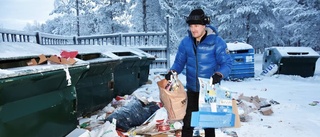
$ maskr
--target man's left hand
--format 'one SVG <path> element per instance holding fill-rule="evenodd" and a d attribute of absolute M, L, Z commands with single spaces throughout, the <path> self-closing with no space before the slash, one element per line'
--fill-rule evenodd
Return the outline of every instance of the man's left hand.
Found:
<path fill-rule="evenodd" d="M 222 75 L 218 73 L 215 73 L 212 77 L 211 75 L 210 81 L 212 85 L 214 85 L 218 83 L 220 83 L 220 82 L 222 79 Z"/>

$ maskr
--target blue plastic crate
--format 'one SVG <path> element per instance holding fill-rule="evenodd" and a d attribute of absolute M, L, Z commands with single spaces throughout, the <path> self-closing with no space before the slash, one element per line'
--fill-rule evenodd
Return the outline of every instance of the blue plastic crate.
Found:
<path fill-rule="evenodd" d="M 235 114 L 231 113 L 215 112 L 208 112 L 198 111 L 196 112 L 192 112 L 191 123 L 191 127 L 211 128 L 218 128 L 229 127 L 233 127 L 235 122 Z"/>

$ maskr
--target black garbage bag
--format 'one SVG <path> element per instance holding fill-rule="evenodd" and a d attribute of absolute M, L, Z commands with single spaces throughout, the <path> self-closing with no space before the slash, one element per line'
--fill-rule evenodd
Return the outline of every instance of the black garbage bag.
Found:
<path fill-rule="evenodd" d="M 114 118 L 118 121 L 116 121 L 116 125 L 117 129 L 119 129 L 125 132 L 129 130 L 129 129 L 133 127 L 140 126 L 144 122 L 154 113 L 159 109 L 159 107 L 156 102 L 152 102 L 146 105 L 135 97 L 133 97 L 127 104 L 123 106 L 116 110 L 106 118 L 106 121 L 112 122 L 113 117 Z"/>

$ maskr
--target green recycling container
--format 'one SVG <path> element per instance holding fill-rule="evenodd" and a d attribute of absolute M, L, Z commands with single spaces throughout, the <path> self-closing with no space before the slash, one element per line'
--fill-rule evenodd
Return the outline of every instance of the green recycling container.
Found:
<path fill-rule="evenodd" d="M 141 56 L 138 55 L 131 50 L 131 48 L 122 46 L 116 46 L 106 45 L 108 46 L 103 46 L 106 55 L 113 58 L 117 58 L 120 59 L 121 63 L 115 67 L 114 72 L 114 91 L 117 97 L 118 96 L 131 95 L 134 91 L 140 87 L 139 82 L 140 84 L 140 66 Z"/>
<path fill-rule="evenodd" d="M 140 49 L 136 48 L 131 48 L 131 50 L 129 50 L 140 57 L 140 65 L 139 80 L 140 78 L 139 84 L 140 86 L 146 84 L 148 81 L 149 76 L 150 72 L 150 66 L 155 59 L 155 56 L 148 53 Z M 143 48 L 146 50 L 148 50 L 148 48 Z"/>
<path fill-rule="evenodd" d="M 138 48 L 133 47 L 115 46 L 106 46 L 105 51 L 112 53 L 108 56 L 121 59 L 121 63 L 115 67 L 114 77 L 115 83 L 115 84 L 114 90 L 118 96 L 130 95 L 137 89 L 142 85 L 145 84 L 148 80 L 150 68 L 150 64 L 155 60 L 155 57 L 143 51 Z"/>
<path fill-rule="evenodd" d="M 148 81 L 149 76 L 150 72 L 150 64 L 156 59 L 154 58 L 143 58 L 140 64 L 140 79 L 139 84 L 140 86 L 146 84 Z"/>
<path fill-rule="evenodd" d="M 77 100 L 77 105 L 76 107 L 78 116 L 84 116 L 92 113 L 96 111 L 101 109 L 110 103 L 115 96 L 114 89 L 114 69 L 120 62 L 120 58 L 112 58 L 108 56 L 101 52 L 103 50 L 101 46 L 95 45 L 70 45 L 66 46 L 60 45 L 62 46 L 48 46 L 51 48 L 55 49 L 59 51 L 63 50 L 72 51 L 78 51 L 76 58 L 89 62 L 90 66 L 88 70 L 82 75 L 76 86 Z"/>
<path fill-rule="evenodd" d="M 121 63 L 115 67 L 114 78 L 115 82 L 115 86 L 114 89 L 116 93 L 116 95 L 122 96 L 127 95 L 131 95 L 135 90 L 139 88 L 140 78 L 140 58 L 136 56 L 129 56 L 133 54 L 130 52 L 112 52 L 122 58 L 121 59 Z"/>
<path fill-rule="evenodd" d="M 82 75 L 88 68 L 89 64 L 87 62 L 79 60 L 76 64 L 72 65 L 52 64 L 47 64 L 31 66 L 27 66 L 27 62 L 34 58 L 39 61 L 38 55 L 43 54 L 47 56 L 54 54 L 58 54 L 55 51 L 40 45 L 32 43 L 10 43 L 0 42 L 1 53 L 0 56 L 0 130 L 0 137 L 35 137 L 39 136 L 54 137 L 61 137 L 66 135 L 70 132 L 75 129 L 78 124 L 76 113 L 76 88 L 75 86 Z"/>
<path fill-rule="evenodd" d="M 109 58 L 104 58 L 104 60 L 94 61 L 90 61 L 89 59 L 90 65 L 90 69 L 86 72 L 84 74 L 81 78 L 77 85 L 76 85 L 78 101 L 77 110 L 78 113 L 87 114 L 98 110 L 108 105 L 116 95 L 115 96 L 114 89 L 114 79 L 113 77 L 114 73 L 114 69 L 120 62 L 120 60 L 116 60 Z M 77 57 L 85 60 L 86 56 L 91 56 L 89 55 L 81 55 Z M 102 55 L 96 54 L 96 58 L 97 57 Z"/>

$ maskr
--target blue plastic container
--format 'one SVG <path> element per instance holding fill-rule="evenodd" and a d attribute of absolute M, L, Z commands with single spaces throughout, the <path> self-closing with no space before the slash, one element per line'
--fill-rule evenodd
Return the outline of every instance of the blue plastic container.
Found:
<path fill-rule="evenodd" d="M 254 50 L 252 46 L 248 44 L 239 42 L 234 42 L 236 43 L 227 43 L 228 49 L 230 53 L 231 58 L 233 59 L 231 73 L 230 73 L 228 78 L 226 79 L 234 80 L 247 78 L 254 77 Z"/>
<path fill-rule="evenodd" d="M 211 128 L 218 128 L 229 127 L 233 127 L 235 122 L 235 114 L 231 113 L 215 112 L 210 112 L 198 111 L 196 112 L 192 112 L 191 121 L 191 127 Z"/>

